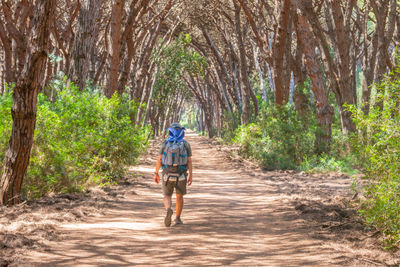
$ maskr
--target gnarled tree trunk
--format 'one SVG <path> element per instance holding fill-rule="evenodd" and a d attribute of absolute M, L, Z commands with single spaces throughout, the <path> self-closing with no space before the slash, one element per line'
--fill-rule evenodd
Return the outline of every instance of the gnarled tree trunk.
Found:
<path fill-rule="evenodd" d="M 289 87 L 285 85 L 285 80 L 290 79 L 290 77 L 284 77 L 284 63 L 286 48 L 287 39 L 288 35 L 288 31 L 290 19 L 290 12 L 291 4 L 290 0 L 284 0 L 279 17 L 278 22 L 277 28 L 274 39 L 273 50 L 272 59 L 273 57 L 273 77 L 275 92 L 275 103 L 281 105 L 288 103 Z"/>
<path fill-rule="evenodd" d="M 54 13 L 56 4 L 56 0 L 38 0 L 34 12 L 33 27 L 31 32 L 26 38 L 31 41 L 31 47 L 27 47 L 26 51 L 27 59 L 25 62 L 24 70 L 18 80 L 14 89 L 13 99 L 12 116 L 13 120 L 11 137 L 9 144 L 9 148 L 6 153 L 3 165 L 3 172 L 0 184 L 0 204 L 7 205 L 17 204 L 20 200 L 20 195 L 23 179 L 25 175 L 29 161 L 33 140 L 36 120 L 37 100 L 37 96 L 41 87 L 44 78 L 50 33 L 50 22 Z"/>
<path fill-rule="evenodd" d="M 90 65 L 90 57 L 98 35 L 98 25 L 96 21 L 98 17 L 101 6 L 101 0 L 83 0 L 78 20 L 78 28 L 72 52 L 72 58 L 69 73 L 71 80 L 78 86 L 80 90 L 83 90 L 85 87 Z"/>
<path fill-rule="evenodd" d="M 327 92 L 325 91 L 322 72 L 317 60 L 317 56 L 315 52 L 316 43 L 315 38 L 312 33 L 311 27 L 306 18 L 298 8 L 297 13 L 296 33 L 298 40 L 298 45 L 300 45 L 303 51 L 305 58 L 305 66 L 312 83 L 311 88 L 315 97 L 315 103 L 317 110 L 317 118 L 319 126 L 323 129 L 324 134 L 317 136 L 317 150 L 320 152 L 329 152 L 331 136 L 331 129 L 333 114 L 333 109 L 329 104 Z M 298 0 L 294 2 L 300 1 Z"/>
<path fill-rule="evenodd" d="M 247 72 L 247 64 L 246 53 L 244 45 L 243 36 L 241 27 L 240 12 L 240 6 L 234 2 L 235 4 L 235 28 L 239 50 L 240 58 L 240 71 L 242 83 L 241 85 L 242 103 L 241 123 L 245 125 L 246 124 L 250 123 L 250 118 L 251 108 L 250 104 L 251 90 Z M 257 103 L 254 104 L 257 105 Z"/>
<path fill-rule="evenodd" d="M 110 68 L 108 80 L 108 83 L 106 87 L 104 87 L 104 95 L 110 99 L 114 93 L 117 89 L 118 83 L 118 74 L 120 63 L 121 40 L 122 34 L 121 29 L 122 31 L 122 18 L 124 5 L 125 1 L 123 0 L 114 0 L 113 4 L 111 16 L 111 50 Z"/>

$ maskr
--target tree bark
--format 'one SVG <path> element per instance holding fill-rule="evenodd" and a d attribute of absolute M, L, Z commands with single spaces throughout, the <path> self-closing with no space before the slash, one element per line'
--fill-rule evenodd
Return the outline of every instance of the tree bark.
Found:
<path fill-rule="evenodd" d="M 351 15 L 355 4 L 355 0 L 348 1 L 344 14 L 340 2 L 330 0 L 325 8 L 327 13 L 325 16 L 328 29 L 328 33 L 335 50 L 335 59 L 331 54 L 330 46 L 326 37 L 326 31 L 323 30 L 317 15 L 313 9 L 313 2 L 310 0 L 303 0 L 299 4 L 312 27 L 314 34 L 318 39 L 322 48 L 326 72 L 339 107 L 342 131 L 345 135 L 355 130 L 355 125 L 352 120 L 350 112 L 348 112 L 344 104 L 356 104 L 356 89 L 353 81 L 354 77 L 351 69 L 350 58 L 355 56 L 350 49 L 351 44 L 350 25 L 352 21 Z M 333 22 L 330 13 L 332 11 Z"/>
<path fill-rule="evenodd" d="M 2 41 L 4 52 L 4 65 L 5 71 L 4 69 L 5 74 L 5 78 L 6 82 L 11 83 L 15 82 L 15 77 L 13 73 L 12 60 L 12 52 L 11 39 L 8 38 L 4 27 L 4 23 L 0 16 L 0 40 Z"/>
<path fill-rule="evenodd" d="M 73 10 L 72 15 L 68 13 L 66 16 L 69 20 L 66 26 L 62 23 L 56 23 L 60 20 L 54 20 L 52 26 L 53 26 L 52 31 L 57 42 L 57 47 L 61 52 L 65 60 L 60 61 L 59 64 L 60 65 L 59 70 L 67 74 L 70 68 L 71 58 L 71 53 L 75 39 L 75 36 L 73 32 L 73 26 L 77 17 L 78 17 L 81 6 L 81 2 L 79 1 L 65 1 L 66 7 L 67 12 Z M 75 2 L 77 3 L 73 9 L 72 5 Z"/>
<path fill-rule="evenodd" d="M 337 94 L 338 103 L 340 108 L 340 114 L 343 132 L 346 134 L 355 131 L 355 125 L 351 117 L 351 113 L 346 109 L 345 104 L 352 105 L 356 105 L 356 89 L 352 81 L 353 80 L 350 61 L 351 54 L 350 53 L 351 40 L 350 29 L 350 20 L 344 20 L 348 16 L 342 12 L 342 7 L 338 1 L 332 1 L 332 11 L 335 24 L 335 28 L 334 30 L 337 43 L 336 46 L 336 53 L 339 60 L 338 66 L 339 80 L 339 86 Z M 352 12 L 353 7 L 349 6 L 355 4 L 355 0 L 350 0 L 347 12 Z"/>
<path fill-rule="evenodd" d="M 392 0 L 386 1 L 390 3 L 384 4 L 380 1 L 371 0 L 370 2 L 374 13 L 376 18 L 376 24 L 377 40 L 378 44 L 377 61 L 375 68 L 374 82 L 378 83 L 381 82 L 384 76 L 387 71 L 390 64 L 390 60 L 387 60 L 388 56 L 388 49 L 393 37 L 395 26 L 396 21 L 397 5 L 396 0 Z"/>
<path fill-rule="evenodd" d="M 134 31 L 133 27 L 135 23 L 136 18 L 139 12 L 143 9 L 147 8 L 148 2 L 150 1 L 146 0 L 141 2 L 140 6 L 137 8 L 134 7 L 133 3 L 137 1 L 132 2 L 129 17 L 127 21 L 127 25 L 122 37 L 122 42 L 125 42 L 128 52 L 123 63 L 122 72 L 121 72 L 118 86 L 118 90 L 119 94 L 122 94 L 128 81 L 129 73 L 130 75 L 131 69 L 132 61 L 138 46 L 137 44 L 141 42 L 145 35 L 148 29 L 145 29 L 138 38 L 134 42 L 133 37 L 133 31 Z"/>
<path fill-rule="evenodd" d="M 3 172 L 0 184 L 0 204 L 5 205 L 10 205 L 19 203 L 21 196 L 21 189 L 23 181 L 29 161 L 33 140 L 36 120 L 37 102 L 37 97 L 44 78 L 48 49 L 48 44 L 50 37 L 50 22 L 54 13 L 56 5 L 56 0 L 38 0 L 36 4 L 36 9 L 34 13 L 33 27 L 27 39 L 31 40 L 31 49 L 27 49 L 27 57 L 24 68 L 14 89 L 12 112 L 13 123 L 11 136 L 9 144 L 9 148 L 6 153 L 3 165 Z"/>
<path fill-rule="evenodd" d="M 254 47 L 252 47 L 255 66 L 259 77 L 260 83 L 260 90 L 262 94 L 263 100 L 265 102 L 267 102 L 267 93 L 265 88 L 265 84 L 263 74 L 259 63 L 258 56 L 258 51 L 256 50 L 260 49 L 257 47 L 257 48 L 253 46 Z"/>
<path fill-rule="evenodd" d="M 329 152 L 330 148 L 331 132 L 331 127 L 333 115 L 333 108 L 329 105 L 328 96 L 324 86 L 322 71 L 318 63 L 317 56 L 315 52 L 316 43 L 315 38 L 312 33 L 311 27 L 306 18 L 301 11 L 297 8 L 297 14 L 296 33 L 298 42 L 305 56 L 305 64 L 307 72 L 311 80 L 312 85 L 311 88 L 314 94 L 317 111 L 317 117 L 319 126 L 323 129 L 324 134 L 317 136 L 317 152 Z M 292 1 L 298 6 L 298 0 Z"/>
<path fill-rule="evenodd" d="M 250 117 L 251 109 L 250 102 L 251 94 L 250 92 L 251 90 L 247 72 L 247 64 L 246 53 L 244 45 L 243 36 L 241 27 L 240 12 L 240 6 L 235 3 L 235 28 L 237 39 L 239 49 L 240 65 L 240 70 L 242 81 L 241 91 L 242 95 L 242 103 L 241 124 L 245 125 L 250 123 Z M 257 102 L 253 104 L 257 105 Z"/>
<path fill-rule="evenodd" d="M 82 1 L 80 13 L 78 19 L 78 28 L 74 44 L 72 49 L 71 62 L 70 68 L 68 72 L 70 79 L 78 86 L 80 90 L 84 90 L 88 76 L 90 61 L 90 57 L 96 41 L 96 36 L 98 36 L 98 24 L 96 21 L 99 15 L 101 6 L 101 0 L 86 0 Z"/>
<path fill-rule="evenodd" d="M 226 87 L 228 84 L 227 79 L 228 81 L 228 72 L 219 51 L 205 29 L 201 27 L 201 30 L 208 44 L 211 48 L 214 55 L 223 73 L 224 74 L 220 74 L 215 66 L 215 69 L 214 67 L 215 73 L 215 74 L 219 82 L 223 95 L 225 101 L 229 112 L 232 114 L 233 110 L 232 111 L 232 106 L 229 100 L 227 91 Z M 232 116 L 232 120 L 234 120 L 233 118 Z"/>
<path fill-rule="evenodd" d="M 364 41 L 363 48 L 364 51 L 363 56 L 363 61 L 362 68 L 364 76 L 362 87 L 362 103 L 364 104 L 363 109 L 364 114 L 368 115 L 370 107 L 371 86 L 373 83 L 375 68 L 378 49 L 378 35 L 376 31 L 373 35 L 369 46 L 368 43 L 368 25 L 370 8 L 367 6 L 363 16 L 363 37 Z"/>
<path fill-rule="evenodd" d="M 296 54 L 292 64 L 293 71 L 294 81 L 295 86 L 293 94 L 293 101 L 295 105 L 298 115 L 304 122 L 307 127 L 307 116 L 309 109 L 308 100 L 309 102 L 308 95 L 304 93 L 305 83 L 307 78 L 307 74 L 303 62 L 303 49 L 301 45 L 300 45 L 298 40 L 296 50 Z M 295 14 L 295 20 L 294 22 L 297 28 L 298 21 Z M 296 10 L 296 6 L 294 4 L 294 10 Z"/>
<path fill-rule="evenodd" d="M 124 5 L 125 1 L 123 0 L 114 0 L 113 3 L 111 17 L 111 53 L 110 68 L 108 80 L 108 83 L 106 87 L 104 87 L 104 95 L 110 99 L 114 93 L 117 89 L 118 83 L 118 74 L 120 63 L 120 56 L 122 31 L 122 18 Z"/>
<path fill-rule="evenodd" d="M 290 0 L 284 0 L 279 17 L 278 22 L 277 29 L 274 38 L 272 58 L 273 58 L 273 77 L 275 92 L 275 103 L 281 105 L 287 104 L 289 93 L 288 95 L 289 88 L 285 86 L 285 80 L 290 79 L 290 77 L 284 77 L 284 64 L 285 54 L 290 18 L 290 11 L 291 5 Z"/>

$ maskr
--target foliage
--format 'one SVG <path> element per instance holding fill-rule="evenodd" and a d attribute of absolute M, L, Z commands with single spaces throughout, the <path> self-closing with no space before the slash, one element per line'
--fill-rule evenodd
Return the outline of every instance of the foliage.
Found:
<path fill-rule="evenodd" d="M 240 115 L 239 111 L 234 111 L 231 113 L 227 111 L 225 111 L 221 119 L 222 121 L 221 137 L 221 141 L 225 144 L 230 144 L 235 138 L 236 132 L 239 126 L 238 124 L 240 121 Z"/>
<path fill-rule="evenodd" d="M 304 125 L 298 117 L 296 111 L 289 105 L 278 107 L 271 105 L 262 109 L 259 117 L 256 123 L 253 123 L 246 126 L 240 126 L 235 135 L 234 142 L 239 143 L 241 147 L 240 152 L 244 156 L 257 159 L 263 168 L 270 169 L 295 169 L 304 159 L 308 155 L 312 155 L 315 145 L 315 140 L 316 122 L 314 117 L 313 123 L 307 130 Z"/>
<path fill-rule="evenodd" d="M 186 98 L 190 98 L 191 94 L 186 88 L 186 85 L 183 79 L 184 75 L 194 76 L 199 75 L 204 76 L 204 72 L 207 65 L 206 59 L 193 49 L 190 48 L 191 38 L 188 34 L 183 34 L 181 33 L 177 40 L 169 44 L 163 45 L 160 44 L 158 49 L 152 54 L 152 60 L 158 65 L 158 71 L 156 75 L 156 81 L 154 85 L 154 98 L 159 105 L 161 106 L 165 105 L 168 99 L 180 93 L 184 93 Z"/>
<path fill-rule="evenodd" d="M 187 129 L 190 129 L 196 131 L 200 131 L 197 121 L 197 117 L 198 109 L 199 109 L 197 105 L 192 105 L 191 103 L 185 105 L 185 111 L 181 119 L 181 125 Z"/>
<path fill-rule="evenodd" d="M 305 157 L 303 161 L 298 167 L 299 170 L 303 171 L 316 173 L 333 172 L 338 172 L 345 173 L 351 175 L 358 173 L 358 170 L 352 166 L 356 166 L 357 162 L 352 154 L 347 155 L 343 157 L 335 157 L 331 154 L 326 154 L 324 153 L 320 155 L 316 154 L 311 155 L 311 157 Z"/>
<path fill-rule="evenodd" d="M 329 154 L 320 153 L 320 149 L 317 145 L 316 139 L 322 130 L 317 125 L 317 121 L 313 109 L 308 109 L 307 114 L 302 116 L 298 115 L 294 107 L 289 104 L 285 106 L 277 107 L 272 103 L 262 103 L 259 117 L 254 123 L 244 126 L 240 126 L 234 133 L 233 141 L 240 145 L 239 153 L 245 157 L 257 160 L 263 168 L 271 170 L 274 169 L 295 169 L 310 172 L 320 172 L 335 171 L 353 174 L 357 172 L 354 168 L 357 164 L 356 157 L 346 150 L 348 138 L 343 135 L 338 122 L 332 126 L 332 130 L 331 149 Z M 224 139 L 231 138 L 228 130 Z"/>
<path fill-rule="evenodd" d="M 345 173 L 349 175 L 353 175 L 359 173 L 358 166 L 359 168 L 359 161 L 354 153 L 353 153 L 347 149 L 350 141 L 348 136 L 344 135 L 342 131 L 339 119 L 337 114 L 332 125 L 332 129 L 331 144 L 329 154 L 325 153 L 320 154 L 318 148 L 310 155 L 306 155 L 303 160 L 297 168 L 302 171 L 317 173 L 330 172 L 338 172 Z M 317 128 L 317 134 L 321 130 Z"/>
<path fill-rule="evenodd" d="M 127 98 L 115 95 L 110 99 L 89 91 L 80 92 L 75 86 L 71 85 L 57 94 L 57 98 L 52 102 L 43 94 L 39 95 L 38 100 L 37 123 L 29 167 L 24 181 L 23 194 L 28 198 L 42 196 L 50 192 L 68 192 L 81 190 L 92 184 L 104 184 L 116 182 L 124 173 L 124 166 L 135 163 L 140 153 L 146 145 L 147 136 L 150 129 L 137 127 L 131 123 L 130 116 L 137 108 L 135 104 L 127 100 Z M 9 136 L 9 130 L 11 122 L 10 117 L 5 117 L 9 110 L 10 100 L 3 95 L 0 104 L 0 114 L 2 118 L 0 126 L 1 145 L 0 149 L 3 153 L 5 146 L 2 136 Z"/>
<path fill-rule="evenodd" d="M 12 94 L 9 89 L 8 85 L 6 84 L 7 89 L 6 89 L 4 94 L 0 96 L 0 166 L 1 168 L 3 162 L 5 153 L 8 147 L 8 142 L 11 135 L 12 120 L 11 116 L 12 98 Z"/>
<path fill-rule="evenodd" d="M 353 141 L 360 159 L 362 159 L 364 164 L 366 177 L 370 182 L 365 188 L 365 192 L 366 200 L 362 203 L 362 207 L 360 213 L 365 216 L 367 222 L 375 226 L 385 234 L 385 241 L 389 247 L 400 243 L 400 237 L 400 139 L 400 114 L 399 110 L 400 96 L 400 82 L 399 75 L 399 65 L 394 72 L 384 80 L 381 84 L 377 85 L 376 100 L 375 105 L 371 107 L 369 114 L 364 114 L 361 108 L 350 106 L 349 109 L 352 113 L 358 132 Z"/>
<path fill-rule="evenodd" d="M 151 59 L 156 66 L 156 71 L 154 76 L 154 80 L 151 104 L 155 112 L 152 120 L 157 120 L 161 119 L 161 124 L 166 117 L 167 120 L 173 119 L 177 120 L 180 104 L 184 100 L 187 104 L 193 97 L 193 92 L 187 86 L 185 80 L 189 79 L 202 78 L 207 66 L 207 60 L 191 47 L 191 37 L 187 34 L 181 33 L 177 39 L 171 42 L 164 44 L 161 39 L 158 47 L 152 54 Z M 191 128 L 195 122 L 189 119 Z"/>

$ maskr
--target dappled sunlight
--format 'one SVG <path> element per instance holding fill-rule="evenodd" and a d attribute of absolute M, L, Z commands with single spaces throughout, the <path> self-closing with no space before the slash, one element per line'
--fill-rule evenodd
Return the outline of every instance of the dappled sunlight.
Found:
<path fill-rule="evenodd" d="M 66 229 L 73 230 L 80 229 L 78 230 L 97 229 L 116 229 L 137 230 L 148 230 L 155 229 L 159 228 L 159 224 L 153 223 L 146 223 L 134 222 L 130 223 L 124 222 L 108 222 L 103 223 L 95 223 L 89 224 L 91 223 L 81 224 L 67 224 L 61 225 L 61 227 Z"/>
<path fill-rule="evenodd" d="M 154 166 L 153 168 L 149 167 L 138 166 L 134 166 L 134 167 L 129 168 L 129 170 L 135 172 L 150 173 L 154 173 Z"/>
<path fill-rule="evenodd" d="M 165 213 L 162 202 L 161 184 L 155 184 L 153 180 L 154 164 L 148 163 L 130 168 L 132 172 L 139 173 L 141 177 L 137 185 L 133 186 L 134 194 L 127 194 L 117 203 L 110 203 L 111 209 L 103 216 L 93 218 L 84 223 L 75 223 L 64 224 L 61 229 L 68 238 L 62 245 L 53 246 L 50 252 L 38 252 L 33 258 L 49 262 L 49 266 L 82 265 L 86 266 L 105 265 L 117 265 L 127 266 L 140 265 L 157 266 L 161 265 L 174 266 L 178 265 L 199 266 L 215 265 L 220 266 L 232 265 L 239 266 L 301 266 L 306 265 L 319 266 L 334 265 L 342 259 L 338 257 L 344 253 L 320 245 L 321 241 L 309 237 L 310 229 L 288 204 L 296 193 L 304 192 L 317 184 L 315 179 L 300 179 L 293 182 L 271 175 L 263 179 L 242 169 L 233 169 L 230 163 L 219 153 L 199 142 L 202 138 L 195 135 L 188 135 L 188 139 L 192 146 L 194 153 L 193 161 L 195 166 L 192 186 L 188 187 L 182 218 L 184 224 L 167 228 L 163 225 Z M 207 157 L 212 154 L 212 161 Z M 332 182 L 326 181 L 333 186 Z"/>
<path fill-rule="evenodd" d="M 213 177 L 217 176 L 226 175 L 227 173 L 222 171 L 214 170 L 195 169 L 193 172 L 195 174 L 208 175 L 209 177 Z M 233 178 L 235 177 L 230 177 Z"/>

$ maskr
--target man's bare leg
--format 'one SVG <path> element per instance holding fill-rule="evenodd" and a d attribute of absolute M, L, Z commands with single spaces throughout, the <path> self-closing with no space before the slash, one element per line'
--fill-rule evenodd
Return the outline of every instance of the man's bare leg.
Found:
<path fill-rule="evenodd" d="M 165 209 L 168 210 L 170 207 L 171 209 L 172 203 L 172 196 L 164 196 L 163 202 L 164 204 Z"/>
<path fill-rule="evenodd" d="M 171 208 L 171 196 L 164 196 L 164 205 L 167 212 L 166 216 L 164 220 L 165 226 L 167 226 L 167 227 L 171 225 L 171 219 L 173 212 Z"/>
<path fill-rule="evenodd" d="M 183 208 L 184 202 L 183 196 L 180 194 L 176 194 L 176 217 L 180 217 Z"/>

